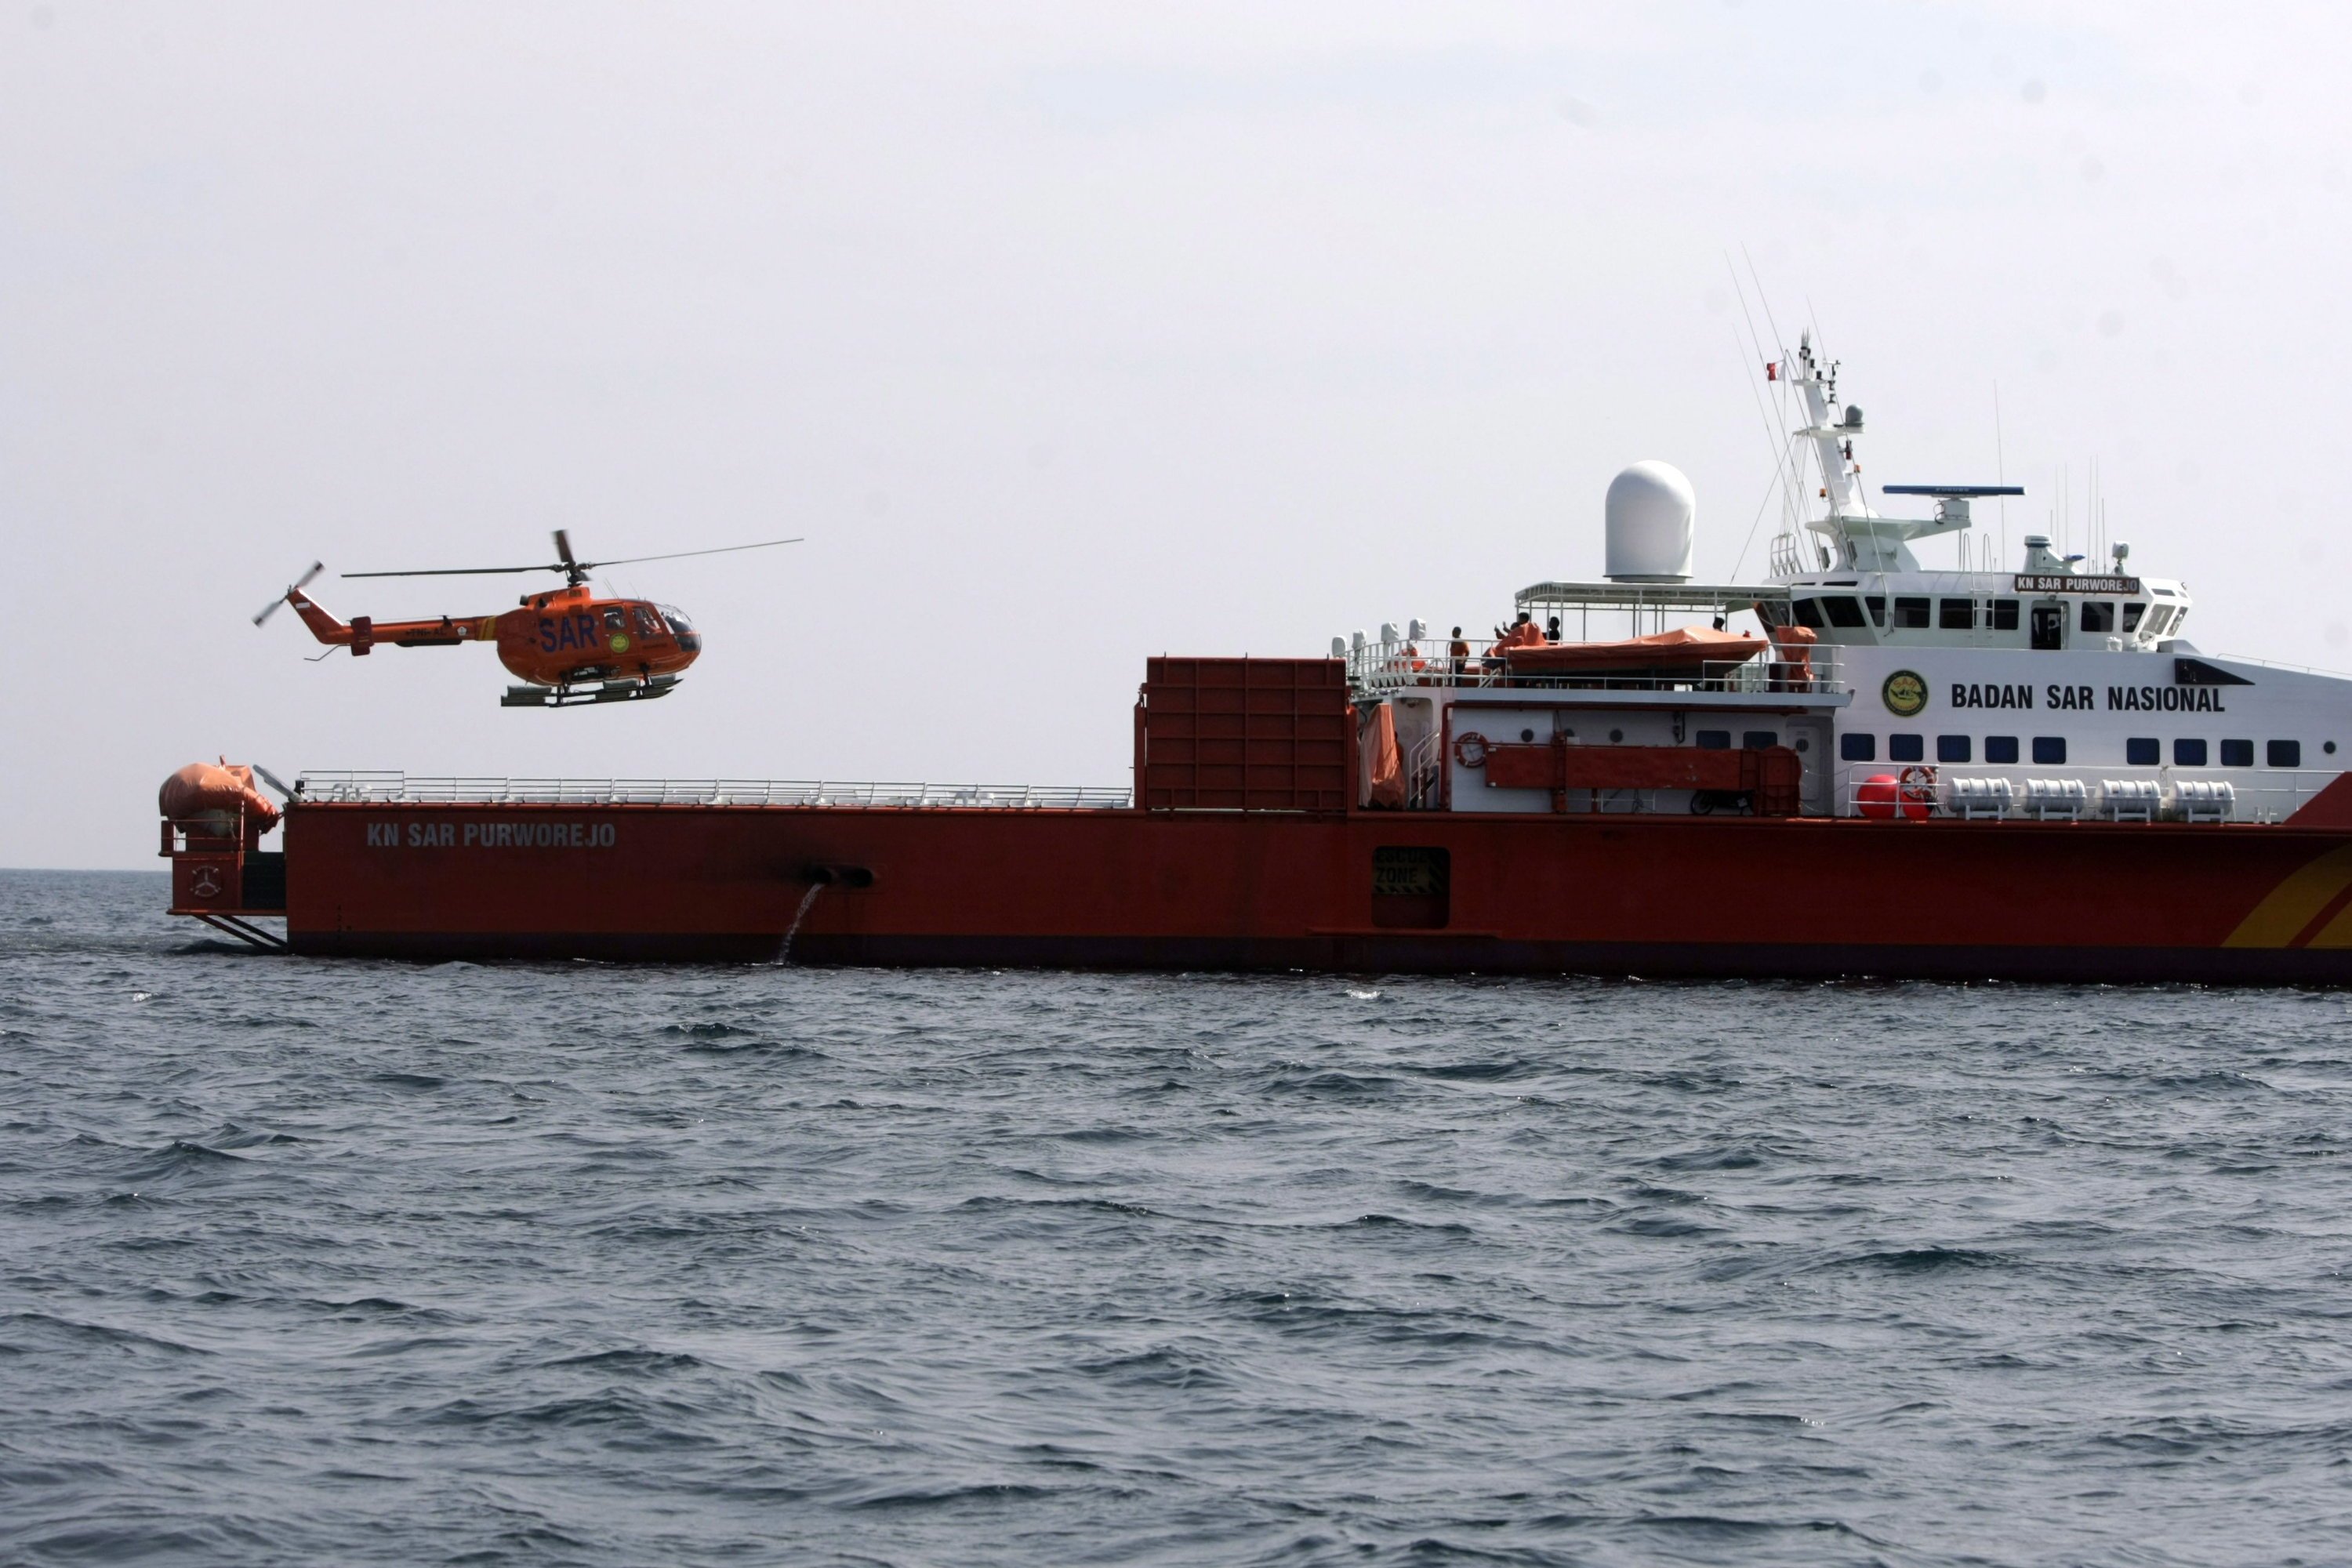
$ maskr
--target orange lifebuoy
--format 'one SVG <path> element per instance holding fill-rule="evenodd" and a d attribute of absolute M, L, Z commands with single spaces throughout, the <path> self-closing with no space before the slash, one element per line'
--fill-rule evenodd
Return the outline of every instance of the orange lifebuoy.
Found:
<path fill-rule="evenodd" d="M 1454 742 L 1453 752 L 1455 762 L 1466 769 L 1482 769 L 1486 760 L 1488 742 L 1481 733 L 1471 731 L 1458 736 Z"/>

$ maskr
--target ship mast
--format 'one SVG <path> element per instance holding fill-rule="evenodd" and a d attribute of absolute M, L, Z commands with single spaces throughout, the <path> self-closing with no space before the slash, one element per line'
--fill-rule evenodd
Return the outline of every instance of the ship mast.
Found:
<path fill-rule="evenodd" d="M 1880 516 L 1867 504 L 1853 445 L 1864 431 L 1864 412 L 1858 405 L 1838 402 L 1838 363 L 1818 358 L 1807 330 L 1795 356 L 1785 363 L 1787 377 L 1802 399 L 1806 423 L 1796 434 L 1812 443 L 1826 505 L 1822 515 L 1804 526 L 1823 540 L 1829 557 L 1827 567 L 1870 572 L 1916 573 L 1922 567 L 1908 547 L 1911 541 L 1958 532 L 1970 527 L 1969 500 L 1986 495 L 2023 493 L 2009 487 L 1959 486 L 1887 486 L 1885 493 L 1927 495 L 1937 500 L 1937 515 L 1931 519 L 1895 519 Z M 1815 569 L 1801 561 L 1787 576 Z"/>

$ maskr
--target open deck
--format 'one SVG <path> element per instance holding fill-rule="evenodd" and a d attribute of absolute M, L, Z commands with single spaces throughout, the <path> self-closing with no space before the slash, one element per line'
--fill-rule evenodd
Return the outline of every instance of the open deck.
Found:
<path fill-rule="evenodd" d="M 304 772 L 294 791 L 300 801 L 321 804 L 635 805 L 754 807 L 817 807 L 1049 809 L 1125 809 L 1132 803 L 1127 788 L 1012 784 L 941 784 L 910 782 L 517 778 L 502 777 L 415 777 L 392 771 Z"/>

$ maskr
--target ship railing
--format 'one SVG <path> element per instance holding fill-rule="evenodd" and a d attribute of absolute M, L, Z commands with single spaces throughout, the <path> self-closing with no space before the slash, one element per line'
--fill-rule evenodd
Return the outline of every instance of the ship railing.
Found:
<path fill-rule="evenodd" d="M 1432 810 L 1442 806 L 1444 781 L 1443 734 L 1433 731 L 1414 743 L 1405 763 L 1406 810 Z"/>
<path fill-rule="evenodd" d="M 1769 574 L 1776 578 L 1787 578 L 1812 570 L 1804 558 L 1804 541 L 1794 530 L 1784 530 L 1774 536 L 1769 547 L 1768 568 Z"/>
<path fill-rule="evenodd" d="M 2343 775 L 2327 770 L 2242 770 L 2048 764 L 1989 770 L 1978 764 L 1846 763 L 1839 815 L 1903 820 L 2164 822 L 2196 824 L 2284 824 Z"/>
<path fill-rule="evenodd" d="M 1124 809 L 1131 803 L 1126 788 L 1015 784 L 941 784 L 915 782 L 521 778 L 509 777 L 413 777 L 398 772 L 314 772 L 302 774 L 295 791 L 301 801 L 333 804 L 372 804 L 736 806 L 852 806 L 897 808 Z"/>
<path fill-rule="evenodd" d="M 1425 688 L 1613 690 L 1751 694 L 1776 693 L 1837 695 L 1851 691 L 1842 678 L 1839 648 L 1816 646 L 1799 657 L 1708 661 L 1693 669 L 1642 674 L 1510 673 L 1505 660 L 1475 655 L 1462 661 L 1451 658 L 1442 641 L 1432 649 L 1409 640 L 1368 643 L 1349 650 L 1347 666 L 1351 689 L 1360 696 L 1379 697 Z"/>

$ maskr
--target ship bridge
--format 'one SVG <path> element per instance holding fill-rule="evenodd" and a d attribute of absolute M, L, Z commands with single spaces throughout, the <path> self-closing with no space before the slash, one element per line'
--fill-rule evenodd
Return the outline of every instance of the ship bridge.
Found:
<path fill-rule="evenodd" d="M 1770 625 L 1805 626 L 1825 644 L 1857 647 L 2174 652 L 2192 603 L 2185 586 L 2176 582 L 2141 578 L 2123 573 L 2040 572 L 2029 569 L 2014 573 L 1979 571 L 1812 574 L 1797 576 L 1779 586 L 1782 596 L 1758 604 L 1758 613 Z M 2029 552 L 2044 542 L 2037 537 L 2028 539 Z"/>
<path fill-rule="evenodd" d="M 1672 466 L 1644 459 L 1617 475 L 1605 503 L 1605 581 L 1544 580 L 1517 591 L 1509 625 L 1393 623 L 1332 641 L 1365 728 L 1360 796 L 1373 803 L 1445 811 L 1711 813 L 2190 823 L 2290 821 L 2336 784 L 2340 747 L 2352 742 L 2352 688 L 2340 679 L 2204 656 L 2181 635 L 2193 603 L 2184 583 L 2137 574 L 2126 542 L 2105 544 L 2095 562 L 2031 533 L 2012 571 L 1972 531 L 1977 505 L 2025 493 L 2009 483 L 1887 483 L 1877 494 L 1933 503 L 1932 516 L 1886 516 L 1872 506 L 1857 452 L 1866 424 L 1807 334 L 1797 351 L 1767 366 L 1792 429 L 1780 475 L 1784 515 L 1765 584 L 1693 581 L 1695 496 Z M 1914 547 L 1948 538 L 1952 568 L 1930 569 Z"/>

